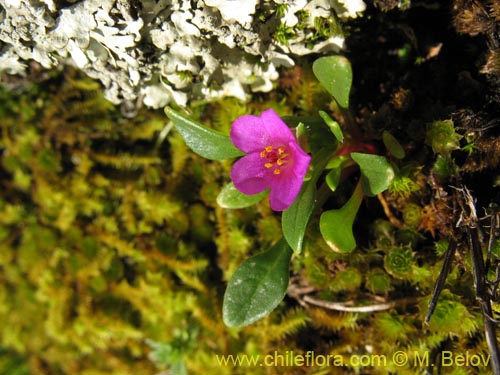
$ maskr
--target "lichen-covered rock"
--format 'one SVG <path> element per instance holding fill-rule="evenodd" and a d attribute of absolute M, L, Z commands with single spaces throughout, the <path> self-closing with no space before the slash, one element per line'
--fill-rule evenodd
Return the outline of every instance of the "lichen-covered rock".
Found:
<path fill-rule="evenodd" d="M 92 0 L 57 2 L 50 0 L 0 0 L 0 73 L 24 74 L 30 60 L 35 60 L 45 68 L 52 68 L 62 64 L 71 63 L 104 85 L 106 98 L 115 103 L 142 101 L 146 106 L 157 108 L 172 102 L 182 106 L 192 100 L 234 96 L 245 100 L 250 92 L 269 91 L 278 77 L 277 67 L 294 65 L 294 56 L 341 49 L 344 40 L 339 27 L 337 17 L 354 17 L 365 9 L 362 0 L 297 0 L 250 0 L 242 2 L 234 0 L 155 0 Z"/>

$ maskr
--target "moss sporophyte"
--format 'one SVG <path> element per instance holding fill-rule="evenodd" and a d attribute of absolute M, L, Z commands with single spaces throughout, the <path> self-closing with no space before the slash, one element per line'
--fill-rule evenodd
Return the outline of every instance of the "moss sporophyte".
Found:
<path fill-rule="evenodd" d="M 245 194 L 252 195 L 270 189 L 270 205 L 273 210 L 278 211 L 286 210 L 294 201 L 300 190 L 310 162 L 311 157 L 300 148 L 294 135 L 273 109 L 262 112 L 260 116 L 248 115 L 241 116 L 233 122 L 230 132 L 230 137 L 234 145 L 246 154 L 234 164 L 231 173 L 231 177 L 236 188 Z"/>

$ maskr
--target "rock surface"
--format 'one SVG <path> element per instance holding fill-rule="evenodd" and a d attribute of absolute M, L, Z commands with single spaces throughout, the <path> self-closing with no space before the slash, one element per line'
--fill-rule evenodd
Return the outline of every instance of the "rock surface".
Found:
<path fill-rule="evenodd" d="M 246 99 L 250 92 L 269 92 L 278 76 L 277 68 L 293 66 L 295 56 L 321 52 L 336 51 L 343 47 L 344 37 L 337 31 L 338 17 L 354 17 L 365 9 L 362 0 L 327 1 L 251 0 L 243 2 L 232 0 L 178 0 L 98 0 L 70 1 L 0 0 L 0 73 L 25 74 L 29 61 L 35 61 L 48 69 L 67 64 L 74 65 L 104 85 L 106 98 L 116 104 L 127 102 L 141 103 L 156 109 L 172 102 L 182 106 L 193 100 L 231 96 Z M 318 25 L 323 25 L 322 35 L 319 34 Z"/>

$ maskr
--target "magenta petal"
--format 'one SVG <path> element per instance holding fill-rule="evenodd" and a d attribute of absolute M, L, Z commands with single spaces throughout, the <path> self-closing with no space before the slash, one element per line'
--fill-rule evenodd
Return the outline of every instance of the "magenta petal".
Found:
<path fill-rule="evenodd" d="M 245 152 L 261 151 L 267 146 L 272 145 L 276 146 L 281 145 L 285 145 L 291 142 L 295 142 L 294 135 L 285 123 L 281 119 L 274 110 L 270 109 L 262 112 L 261 116 L 245 115 L 240 117 L 233 122 L 230 132 L 230 137 L 234 145 L 239 149 Z"/>
<path fill-rule="evenodd" d="M 272 108 L 261 113 L 260 117 L 266 129 L 269 139 L 273 140 L 274 144 L 280 143 L 284 145 L 290 142 L 295 142 L 295 138 L 289 127 L 283 121 L 276 113 Z"/>
<path fill-rule="evenodd" d="M 231 172 L 231 178 L 236 188 L 243 193 L 250 195 L 259 193 L 270 187 L 270 180 L 268 171 L 264 168 L 262 160 L 259 153 L 249 153 L 234 163 Z"/>
<path fill-rule="evenodd" d="M 271 184 L 270 203 L 271 208 L 276 211 L 282 211 L 287 209 L 294 201 L 299 193 L 303 183 L 304 178 L 307 172 L 311 157 L 298 147 L 294 142 L 290 142 L 288 146 L 293 155 L 293 165 L 291 170 L 287 171 L 285 174 L 273 179 Z"/>
<path fill-rule="evenodd" d="M 296 179 L 291 179 L 281 178 L 274 181 L 271 187 L 270 196 L 269 195 L 271 209 L 275 211 L 283 211 L 287 209 L 293 202 L 296 198 L 299 192 L 303 182 Z"/>
<path fill-rule="evenodd" d="M 294 141 L 293 143 L 289 143 L 289 149 L 293 149 L 294 157 L 293 173 L 296 179 L 303 181 L 304 178 L 308 170 L 311 158 L 309 154 L 305 153 Z"/>
<path fill-rule="evenodd" d="M 247 152 L 260 151 L 265 148 L 268 144 L 269 137 L 266 129 L 260 117 L 251 115 L 244 115 L 235 120 L 232 125 L 230 131 L 230 138 L 235 146 L 242 151 Z"/>
<path fill-rule="evenodd" d="M 311 157 L 299 147 L 292 132 L 276 113 L 273 109 L 263 111 L 260 117 L 251 115 L 240 116 L 232 125 L 230 135 L 231 139 L 235 146 L 248 154 L 235 163 L 231 171 L 231 177 L 236 188 L 245 194 L 256 194 L 270 188 L 270 204 L 272 209 L 276 211 L 286 210 L 293 202 L 299 193 L 310 162 Z"/>

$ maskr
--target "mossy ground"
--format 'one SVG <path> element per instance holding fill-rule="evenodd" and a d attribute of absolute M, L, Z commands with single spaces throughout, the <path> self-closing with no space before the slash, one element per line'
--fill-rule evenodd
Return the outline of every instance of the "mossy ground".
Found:
<path fill-rule="evenodd" d="M 386 373 L 409 374 L 433 368 L 443 351 L 487 355 L 481 312 L 475 297 L 470 252 L 462 229 L 456 226 L 461 214 L 460 198 L 456 188 L 465 185 L 472 191 L 480 217 L 491 203 L 498 203 L 498 166 L 500 159 L 498 143 L 499 81 L 495 71 L 481 73 L 492 52 L 490 29 L 473 36 L 457 24 L 464 2 L 415 2 L 408 10 L 393 9 L 390 1 L 369 7 L 362 17 L 343 26 L 347 37 L 346 55 L 353 65 L 354 79 L 351 101 L 354 116 L 366 139 L 388 156 L 381 135 L 387 130 L 404 148 L 405 158 L 394 161 L 399 168 L 397 179 L 383 197 L 366 199 L 354 225 L 359 248 L 347 256 L 332 252 L 321 239 L 313 218 L 303 254 L 292 259 L 290 291 L 282 304 L 269 316 L 241 330 L 225 328 L 221 316 L 221 302 L 227 280 L 244 259 L 263 250 L 280 237 L 279 217 L 264 202 L 243 210 L 222 210 L 214 200 L 228 178 L 231 162 L 208 162 L 191 153 L 173 130 L 163 138 L 166 119 L 162 111 L 142 111 L 129 120 L 103 98 L 98 84 L 68 69 L 61 73 L 32 70 L 32 76 L 9 80 L 1 90 L 0 191 L 0 372 L 7 374 L 87 374 L 146 375 L 166 369 L 179 374 L 273 374 Z M 236 117 L 272 107 L 281 115 L 315 115 L 331 106 L 330 100 L 309 71 L 313 56 L 289 71 L 284 70 L 275 90 L 246 104 L 231 99 L 191 107 L 194 118 L 225 133 Z M 220 366 L 215 355 L 265 355 L 273 352 L 340 356 L 350 365 L 333 369 L 326 366 Z M 453 236 L 461 239 L 450 275 L 429 325 L 423 324 L 432 291 L 442 266 L 447 245 Z M 443 373 L 491 373 L 488 366 L 453 366 L 441 369 Z M 359 365 L 348 362 L 355 356 L 385 355 L 384 367 L 372 362 Z M 337 206 L 345 201 L 354 182 L 348 183 L 326 205 Z M 391 356 L 401 349 L 410 359 L 406 366 L 396 364 Z M 329 309 L 324 302 L 345 302 L 352 311 Z M 499 255 L 493 250 L 489 277 L 493 280 Z M 379 312 L 354 309 L 385 304 L 389 307 Z M 488 240 L 490 219 L 484 221 L 484 248 Z"/>

